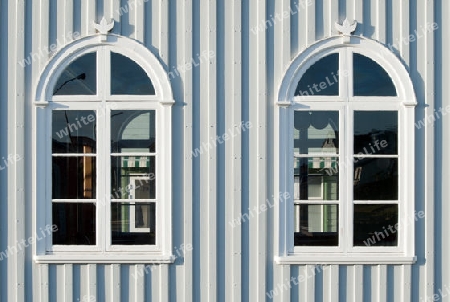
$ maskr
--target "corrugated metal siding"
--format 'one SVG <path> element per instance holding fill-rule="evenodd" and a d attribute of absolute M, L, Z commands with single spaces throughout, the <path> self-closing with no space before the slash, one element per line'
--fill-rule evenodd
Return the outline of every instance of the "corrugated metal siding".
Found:
<path fill-rule="evenodd" d="M 32 217 L 30 159 L 32 93 L 40 72 L 48 60 L 46 56 L 23 68 L 16 62 L 52 44 L 69 32 L 79 31 L 82 36 L 93 34 L 92 20 L 103 17 L 116 19 L 114 32 L 142 41 L 170 71 L 175 67 L 189 62 L 204 51 L 214 51 L 210 61 L 171 80 L 177 104 L 173 108 L 173 167 L 174 248 L 191 242 L 194 248 L 172 265 L 157 265 L 141 278 L 132 277 L 145 269 L 144 265 L 34 265 L 31 248 L 0 262 L 0 301 L 82 301 L 92 296 L 101 301 L 268 301 L 266 293 L 300 274 L 310 275 L 315 266 L 280 266 L 273 263 L 274 237 L 274 213 L 270 211 L 256 216 L 240 226 L 230 227 L 228 221 L 264 202 L 274 194 L 272 177 L 274 173 L 273 160 L 274 99 L 280 81 L 291 60 L 314 41 L 336 34 L 333 22 L 347 18 L 360 22 L 356 33 L 397 47 L 394 51 L 408 67 L 414 83 L 419 104 L 416 111 L 416 121 L 449 104 L 449 20 L 450 6 L 447 0 L 319 0 L 310 2 L 299 0 L 209 0 L 151 0 L 125 14 L 125 0 L 0 0 L 0 156 L 19 154 L 27 158 L 0 172 L 0 251 L 31 235 Z M 450 143 L 446 129 L 450 129 L 448 116 L 417 131 L 416 150 L 416 210 L 426 211 L 427 219 L 417 221 L 416 242 L 417 265 L 366 265 L 326 266 L 304 282 L 275 296 L 274 301 L 421 301 L 450 285 L 449 244 L 448 236 L 450 208 L 447 199 L 450 163 L 446 156 Z M 208 150 L 198 157 L 192 157 L 192 150 L 237 126 L 242 121 L 250 121 L 253 127 L 238 138 Z M 439 31 L 422 33 L 423 37 L 412 43 L 397 43 L 435 20 L 439 23 Z M 255 34 L 252 29 L 275 16 L 291 9 L 294 13 Z M 450 301 L 448 296 L 441 301 Z"/>

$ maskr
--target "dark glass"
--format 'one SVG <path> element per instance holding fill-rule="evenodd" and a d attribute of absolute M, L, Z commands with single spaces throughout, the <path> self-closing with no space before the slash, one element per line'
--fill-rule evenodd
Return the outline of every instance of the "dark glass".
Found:
<path fill-rule="evenodd" d="M 73 156 L 67 157 L 54 156 L 52 162 L 52 193 L 53 199 L 96 199 L 96 157 Z"/>
<path fill-rule="evenodd" d="M 114 199 L 155 199 L 156 193 L 155 156 L 112 156 L 111 163 L 111 197 Z"/>
<path fill-rule="evenodd" d="M 56 83 L 53 90 L 53 95 L 96 95 L 96 53 L 92 52 L 84 55 L 78 58 L 68 65 L 61 74 Z"/>
<path fill-rule="evenodd" d="M 339 54 L 333 53 L 321 59 L 313 64 L 303 75 L 298 83 L 295 93 L 295 96 L 311 96 L 315 95 L 324 96 L 339 96 Z"/>
<path fill-rule="evenodd" d="M 338 157 L 315 157 L 313 158 L 296 158 L 294 165 L 294 200 L 339 200 L 339 184 L 338 161 Z"/>
<path fill-rule="evenodd" d="M 377 63 L 368 57 L 355 53 L 354 54 L 353 59 L 354 81 L 354 96 L 395 96 L 397 95 L 395 86 L 387 72 Z"/>
<path fill-rule="evenodd" d="M 363 156 L 369 154 L 398 154 L 398 113 L 395 111 L 354 111 L 354 154 Z"/>
<path fill-rule="evenodd" d="M 144 153 L 155 152 L 155 142 L 156 138 L 155 125 L 155 110 L 149 110 L 145 111 L 139 110 L 117 110 L 115 111 L 111 111 L 111 153 L 118 153 L 130 152 L 137 153 Z"/>
<path fill-rule="evenodd" d="M 319 204 L 315 205 L 297 204 L 294 207 L 294 218 L 295 222 L 294 231 L 294 244 L 297 246 L 337 246 L 339 243 L 338 233 L 339 225 L 339 220 L 338 205 L 331 205 Z"/>
<path fill-rule="evenodd" d="M 150 79 L 144 70 L 135 62 L 129 58 L 117 53 L 111 52 L 111 94 L 116 95 L 154 95 L 155 91 L 154 87 Z"/>
<path fill-rule="evenodd" d="M 337 154 L 339 147 L 339 112 L 335 111 L 295 111 L 294 116 L 294 153 L 306 154 L 325 153 Z"/>
<path fill-rule="evenodd" d="M 96 153 L 96 115 L 95 111 L 89 110 L 54 110 L 52 113 L 52 153 Z"/>
<path fill-rule="evenodd" d="M 354 157 L 354 200 L 398 200 L 398 158 L 366 158 Z"/>
<path fill-rule="evenodd" d="M 53 224 L 57 226 L 57 230 L 53 234 L 53 244 L 64 245 L 96 245 L 96 206 L 92 203 L 53 203 L 52 206 Z"/>
<path fill-rule="evenodd" d="M 112 245 L 154 245 L 156 237 L 156 204 L 152 202 L 150 203 L 112 203 L 111 208 L 111 219 L 112 241 Z"/>
<path fill-rule="evenodd" d="M 354 246 L 397 246 L 398 242 L 398 232 L 396 226 L 398 229 L 398 205 L 387 204 L 367 205 L 356 204 L 354 207 Z"/>

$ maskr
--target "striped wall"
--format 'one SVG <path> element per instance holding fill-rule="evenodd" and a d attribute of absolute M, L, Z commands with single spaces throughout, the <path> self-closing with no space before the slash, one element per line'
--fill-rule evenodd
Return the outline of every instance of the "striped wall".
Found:
<path fill-rule="evenodd" d="M 173 245 L 192 244 L 193 249 L 169 265 L 164 264 L 146 268 L 143 264 L 35 265 L 29 248 L 0 262 L 0 301 L 160 301 L 272 301 L 267 294 L 290 278 L 304 274 L 313 277 L 274 296 L 273 301 L 377 301 L 426 301 L 436 293 L 442 301 L 450 301 L 450 293 L 445 297 L 438 292 L 450 287 L 450 241 L 448 236 L 450 207 L 450 161 L 447 155 L 450 150 L 450 119 L 446 116 L 416 131 L 416 186 L 416 211 L 426 211 L 426 218 L 416 223 L 416 252 L 418 260 L 416 265 L 332 265 L 319 268 L 308 265 L 279 266 L 274 263 L 274 212 L 270 211 L 254 217 L 247 222 L 233 228 L 227 223 L 273 196 L 274 154 L 274 101 L 278 86 L 291 60 L 309 45 L 320 39 L 337 34 L 333 22 L 351 18 L 359 22 L 356 33 L 396 47 L 392 49 L 407 67 L 413 80 L 419 104 L 416 110 L 417 121 L 450 104 L 450 20 L 450 2 L 445 0 L 136 0 L 139 8 L 130 10 L 125 0 L 0 0 L 0 158 L 18 154 L 24 158 L 0 172 L 0 251 L 32 235 L 33 218 L 31 160 L 32 94 L 39 75 L 50 57 L 40 55 L 29 65 L 22 67 L 19 63 L 30 54 L 63 41 L 69 32 L 79 32 L 83 37 L 94 33 L 92 22 L 104 16 L 115 20 L 114 32 L 140 41 L 158 57 L 168 72 L 207 51 L 215 53 L 210 60 L 171 79 L 176 103 L 173 108 Z M 191 151 L 215 137 L 238 127 L 241 121 L 251 121 L 252 128 L 236 138 L 205 151 L 201 156 L 193 157 Z M 410 43 L 398 43 L 417 29 L 421 37 Z M 440 26 L 437 31 L 424 33 L 419 30 L 434 22 Z M 286 19 L 272 19 L 286 11 L 290 12 Z M 147 270 L 143 277 L 134 278 L 143 270 Z M 268 28 L 255 29 L 262 24 Z"/>

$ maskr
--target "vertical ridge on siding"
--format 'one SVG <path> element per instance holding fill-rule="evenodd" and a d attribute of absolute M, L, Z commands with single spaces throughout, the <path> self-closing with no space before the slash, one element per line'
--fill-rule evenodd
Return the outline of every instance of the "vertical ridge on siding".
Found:
<path fill-rule="evenodd" d="M 200 229 L 200 257 L 201 261 L 200 274 L 201 289 L 200 296 L 202 301 L 213 301 L 217 299 L 216 294 L 216 269 L 217 265 L 216 260 L 216 235 L 217 231 L 216 220 L 216 202 L 217 198 L 216 193 L 216 167 L 217 161 L 216 157 L 217 151 L 216 147 L 211 146 L 200 157 L 200 209 L 199 207 L 201 223 L 207 226 Z M 212 144 L 217 134 L 216 113 L 217 64 L 216 58 L 212 58 L 209 64 L 201 68 L 200 79 L 200 83 L 208 83 L 207 87 L 203 87 L 200 91 L 200 120 L 204 123 L 200 127 L 200 141 L 201 145 Z M 212 0 L 202 4 L 200 8 L 200 47 L 201 51 L 205 50 L 217 52 L 216 47 L 216 36 L 217 30 L 216 17 L 217 13 L 216 6 L 216 0 Z"/>
<path fill-rule="evenodd" d="M 327 265 L 329 266 L 324 266 L 323 273 L 322 273 L 324 281 L 323 280 L 324 295 L 324 299 L 322 299 L 326 302 L 338 302 L 339 300 L 339 290 L 340 290 L 339 286 L 340 282 L 339 277 L 339 265 Z"/>
<path fill-rule="evenodd" d="M 279 82 L 283 77 L 285 72 L 291 61 L 290 36 L 290 14 L 285 18 L 281 21 L 274 24 L 274 45 L 276 45 L 273 50 L 274 58 L 273 80 L 272 87 L 270 87 L 271 94 L 268 99 L 268 103 L 265 108 L 270 108 L 267 110 L 273 114 L 273 110 L 280 111 L 279 107 L 273 108 L 278 94 Z M 279 283 L 286 285 L 289 289 L 282 290 L 279 296 L 274 299 L 276 301 L 290 301 L 290 265 L 278 265 L 274 263 L 274 279 L 278 280 L 271 285 L 274 287 Z M 311 2 L 311 5 L 307 5 L 307 23 L 312 25 L 313 30 L 306 29 L 307 40 L 308 44 L 315 40 L 315 4 Z M 290 2 L 287 0 L 280 0 L 275 5 L 275 15 L 280 15 L 284 17 L 284 12 L 290 12 Z M 268 120 L 264 126 L 261 125 L 257 128 L 265 130 L 264 137 L 270 141 L 270 134 L 272 130 L 268 131 Z M 274 221 L 283 221 L 287 218 L 287 213 L 281 213 Z M 261 186 L 259 189 L 267 186 L 261 180 Z M 279 193 L 275 191 L 273 195 L 278 199 Z M 261 204 L 266 198 L 257 198 Z M 269 178 L 266 180 L 273 184 L 273 179 Z M 262 150 L 264 150 L 264 144 L 259 143 Z M 261 112 L 260 117 L 266 115 L 266 112 Z M 268 162 L 266 157 L 261 157 Z M 275 248 L 277 254 L 279 248 Z M 258 232 L 257 228 L 254 232 Z M 283 227 L 283 232 L 285 231 Z"/>
<path fill-rule="evenodd" d="M 7 170 L 9 180 L 11 180 L 11 185 L 8 185 L 8 220 L 9 232 L 8 245 L 17 249 L 17 253 L 14 253 L 8 257 L 7 267 L 9 272 L 7 281 L 8 283 L 8 301 L 18 300 L 22 302 L 25 298 L 25 252 L 17 247 L 17 243 L 26 238 L 25 235 L 25 202 L 24 189 L 25 161 L 24 163 L 25 150 L 24 146 L 25 140 L 24 124 L 25 110 L 25 69 L 19 66 L 16 62 L 25 56 L 25 0 L 19 0 L 17 1 L 8 1 L 8 12 L 10 29 L 8 31 L 8 58 L 10 62 L 14 62 L 8 69 L 8 99 L 11 105 L 8 109 L 8 130 L 8 154 L 18 155 L 22 159 L 9 166 Z"/>
<path fill-rule="evenodd" d="M 386 5 L 386 0 L 377 0 L 376 3 L 376 39 L 382 43 L 386 43 L 386 21 L 387 23 L 386 16 L 387 12 Z"/>
<path fill-rule="evenodd" d="M 97 23 L 101 21 L 100 19 L 104 17 L 107 21 L 114 20 L 114 26 L 110 33 L 118 34 L 122 34 L 122 19 L 124 14 L 128 14 L 128 5 L 122 5 L 121 0 L 104 0 L 103 5 L 103 12 L 99 11 L 96 15 L 103 13 L 103 15 L 98 16 L 99 20 L 96 21 Z M 99 3 L 100 1 L 96 2 Z"/>
<path fill-rule="evenodd" d="M 49 49 L 49 20 L 50 16 L 49 5 L 50 7 L 49 0 L 42 0 L 38 1 L 32 1 L 32 38 L 33 36 L 31 51 L 33 53 L 39 53 L 39 59 L 32 63 L 32 87 L 34 87 L 39 79 L 40 74 L 50 58 Z M 41 274 L 41 270 L 45 270 L 39 265 L 32 263 L 32 276 L 33 274 L 32 292 L 41 293 L 42 287 L 42 283 L 47 282 L 47 287 L 46 291 L 48 292 L 48 279 L 42 280 L 45 275 Z M 41 212 L 37 207 L 35 198 L 32 197 L 31 207 L 32 217 L 31 221 L 32 225 L 31 228 L 33 234 L 36 228 L 36 215 Z M 35 122 L 36 112 L 33 106 L 31 110 L 32 121 Z M 35 183 L 33 180 L 32 185 L 32 192 L 36 191 Z M 34 101 L 34 89 L 32 89 L 31 101 Z M 36 154 L 35 145 L 32 148 L 32 154 Z M 28 129 L 33 129 L 35 124 L 27 126 Z M 34 244 L 32 248 L 33 253 L 37 250 Z M 38 295 L 41 299 L 46 297 L 43 295 Z M 32 156 L 32 162 L 36 157 Z M 28 292 L 27 295 L 31 295 Z"/>
<path fill-rule="evenodd" d="M 267 101 L 266 74 L 267 70 L 266 59 L 266 35 L 272 28 L 265 28 L 265 23 L 268 13 L 266 10 L 266 1 L 254 0 L 249 0 L 249 12 L 251 12 L 249 18 L 249 25 L 253 30 L 249 31 L 249 48 L 248 111 L 248 120 L 252 127 L 248 130 L 249 150 L 248 168 L 252 173 L 248 183 L 249 187 L 248 196 L 248 208 L 252 208 L 266 200 L 265 178 L 266 172 L 264 168 L 260 163 L 266 162 L 266 152 L 264 144 L 266 131 L 266 126 L 265 121 Z M 261 301 L 265 300 L 266 278 L 267 240 L 266 235 L 267 221 L 266 217 L 267 213 L 263 212 L 246 222 L 249 241 L 245 246 L 249 253 L 248 262 L 248 272 L 249 284 L 248 297 L 250 301 Z M 243 212 L 247 212 L 247 209 L 242 209 Z M 262 28 L 259 25 L 264 24 Z"/>
<path fill-rule="evenodd" d="M 410 2 L 408 1 L 403 1 L 401 2 L 400 15 L 400 37 L 403 42 L 403 39 L 409 37 L 410 27 Z M 409 65 L 410 55 L 410 43 L 400 43 L 400 54 L 403 59 L 405 63 Z"/>
<path fill-rule="evenodd" d="M 338 2 L 334 0 L 328 0 L 326 6 L 326 16 L 324 17 L 325 21 L 325 30 L 324 28 L 325 37 L 329 37 L 333 35 L 337 34 L 337 30 L 335 28 L 335 23 L 340 21 L 339 20 L 339 15 Z"/>
<path fill-rule="evenodd" d="M 348 286 L 346 290 L 349 292 L 348 297 L 352 299 L 350 301 L 354 302 L 358 302 L 363 301 L 363 288 L 364 284 L 363 273 L 363 266 L 361 265 L 354 265 L 352 266 L 348 266 L 348 280 L 347 284 Z"/>
<path fill-rule="evenodd" d="M 182 90 L 183 91 L 182 102 L 187 105 L 179 109 L 183 111 L 184 131 L 183 135 L 184 139 L 184 152 L 183 169 L 184 173 L 183 182 L 183 189 L 182 199 L 184 206 L 184 217 L 183 221 L 184 235 L 184 243 L 193 245 L 193 191 L 192 187 L 193 183 L 193 168 L 192 170 L 193 161 L 192 157 L 193 143 L 193 72 L 188 71 L 184 74 L 183 81 L 184 86 Z M 192 0 L 183 0 L 182 21 L 180 32 L 184 29 L 183 35 L 179 35 L 184 38 L 179 43 L 184 47 L 184 51 L 179 53 L 183 62 L 188 62 L 193 56 L 193 23 L 192 19 L 193 11 L 193 5 Z M 186 302 L 193 302 L 193 253 L 197 253 L 200 251 L 192 250 L 184 254 L 184 273 L 183 296 Z M 208 60 L 207 62 L 202 64 L 209 64 Z"/>
<path fill-rule="evenodd" d="M 106 284 L 105 301 L 108 301 L 119 302 L 121 297 L 121 292 L 120 285 L 121 287 L 120 272 L 120 267 L 122 267 L 118 264 L 112 264 L 108 266 L 109 270 L 109 273 L 108 278 L 105 278 L 105 280 L 110 280 L 105 282 Z"/>
<path fill-rule="evenodd" d="M 417 56 L 426 59 L 422 60 L 418 60 L 418 69 L 423 70 L 423 78 L 425 82 L 424 96 L 425 102 L 428 106 L 425 109 L 425 116 L 433 115 L 435 109 L 434 100 L 435 95 L 434 84 L 434 32 L 429 32 L 423 33 L 423 37 L 420 37 L 421 28 L 426 28 L 427 24 L 434 22 L 434 0 L 427 0 L 423 2 L 423 7 L 418 7 L 418 31 L 417 38 L 421 47 L 418 47 L 418 54 L 423 52 L 423 56 Z M 435 145 L 434 133 L 435 129 L 434 123 L 425 128 L 425 158 L 426 168 L 424 177 L 425 181 L 425 188 L 433 188 L 435 183 L 434 178 L 434 169 L 435 163 L 434 159 Z M 426 283 L 424 293 L 427 297 L 432 297 L 435 292 L 434 283 L 434 236 L 425 236 L 425 255 L 426 259 L 425 268 L 425 277 Z M 425 222 L 425 234 L 435 234 L 434 229 L 434 190 L 427 189 L 425 195 L 425 211 L 426 215 Z"/>
<path fill-rule="evenodd" d="M 80 33 L 82 37 L 90 35 L 94 33 L 93 21 L 98 22 L 100 21 L 96 19 L 96 2 L 94 1 L 81 1 L 81 33 Z M 47 0 L 40 0 L 43 1 L 49 1 Z"/>
<path fill-rule="evenodd" d="M 437 240 L 436 245 L 441 241 L 442 245 L 440 252 L 440 261 L 436 261 L 435 267 L 438 274 L 441 274 L 441 281 L 440 288 L 443 290 L 450 287 L 450 267 L 448 255 L 450 254 L 450 241 L 448 237 L 448 231 L 450 228 L 450 220 L 446 217 L 450 211 L 450 205 L 447 201 L 450 194 L 450 186 L 446 185 L 450 182 L 450 164 L 448 155 L 448 149 L 450 145 L 449 135 L 450 121 L 448 117 L 442 117 L 441 124 L 441 149 L 437 158 L 442 160 L 442 164 L 441 173 L 436 175 L 436 178 L 442 177 L 440 185 L 441 192 L 439 197 L 441 204 L 440 206 L 441 212 L 438 207 L 435 214 L 440 215 L 441 228 L 440 235 Z M 436 90 L 442 107 L 446 107 L 450 105 L 450 88 L 448 84 L 450 81 L 450 58 L 448 55 L 450 52 L 450 42 L 448 38 L 450 35 L 450 18 L 448 18 L 450 11 L 450 2 L 443 0 L 436 0 L 439 5 L 436 9 L 436 21 L 439 25 L 439 28 L 436 47 L 437 49 L 437 62 L 440 62 L 436 69 L 436 77 L 438 79 Z M 448 298 L 442 301 L 448 302 Z"/>
<path fill-rule="evenodd" d="M 306 25 L 304 34 L 306 35 L 306 39 L 307 45 L 310 45 L 316 41 L 316 3 L 315 1 L 313 2 L 307 2 L 306 13 Z"/>
<path fill-rule="evenodd" d="M 8 32 L 9 21 L 8 14 L 8 1 L 0 0 L 0 137 L 4 138 L 8 136 L 7 128 L 8 130 L 8 89 L 8 69 L 9 71 L 8 52 L 9 39 Z M 3 251 L 7 249 L 9 231 L 8 222 L 8 202 L 0 202 L 0 251 Z M 8 272 L 7 260 L 4 259 L 0 261 L 0 280 L 7 280 Z M 7 301 L 8 291 L 7 282 L 0 282 L 0 301 Z M 2 170 L 0 173 L 0 183 L 4 186 L 9 187 L 9 182 L 6 171 Z M 0 153 L 2 156 L 8 153 L 8 147 L 7 140 L 3 139 L 0 142 Z M 2 189 L 0 192 L 0 200 L 7 200 L 8 196 L 8 190 Z"/>
<path fill-rule="evenodd" d="M 240 1 L 224 1 L 224 10 L 225 14 L 224 21 L 224 46 L 226 45 L 228 50 L 223 51 L 225 58 L 224 68 L 225 116 L 225 133 L 234 132 L 238 129 L 241 119 L 241 72 L 241 49 L 240 36 L 241 32 L 240 15 Z M 248 212 L 241 208 L 241 167 L 240 163 L 241 153 L 240 147 L 241 143 L 241 134 L 225 142 L 225 160 L 226 164 L 225 171 L 225 196 L 227 220 L 231 222 L 234 217 L 240 217 L 241 212 Z M 236 225 L 232 228 L 228 223 L 224 226 L 226 229 L 226 237 L 225 241 L 226 257 L 230 264 L 226 268 L 226 274 L 234 277 L 226 279 L 226 301 L 238 301 L 242 299 L 242 291 L 241 286 L 250 280 L 242 280 L 242 264 L 241 260 L 242 254 L 241 239 L 242 225 Z"/>

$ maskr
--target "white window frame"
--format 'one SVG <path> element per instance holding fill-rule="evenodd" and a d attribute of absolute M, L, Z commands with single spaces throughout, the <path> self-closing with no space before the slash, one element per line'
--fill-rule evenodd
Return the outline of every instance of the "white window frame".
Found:
<path fill-rule="evenodd" d="M 275 262 L 279 264 L 408 264 L 416 262 L 414 247 L 414 222 L 410 221 L 415 218 L 414 205 L 414 166 L 414 109 L 417 103 L 411 80 L 406 69 L 398 58 L 380 43 L 360 36 L 334 36 L 315 43 L 294 59 L 287 70 L 280 86 L 276 101 L 274 125 L 278 126 L 274 135 L 274 161 L 274 189 L 282 194 L 289 193 L 289 197 L 285 200 L 276 203 L 275 212 L 275 254 Z M 398 247 L 353 247 L 353 202 L 346 195 L 354 186 L 348 174 L 353 174 L 353 162 L 351 152 L 347 152 L 353 145 L 353 110 L 392 110 L 398 112 L 399 139 L 398 140 L 399 172 L 398 221 L 400 226 L 398 236 Z M 339 129 L 347 139 L 345 141 L 341 138 L 339 149 L 339 163 L 345 161 L 345 165 L 339 165 L 340 200 L 331 202 L 339 205 L 339 246 L 334 247 L 316 246 L 294 246 L 294 206 L 293 145 L 294 114 L 295 110 L 328 110 L 339 111 Z M 352 52 L 361 54 L 373 60 L 383 68 L 391 78 L 397 90 L 397 97 L 353 97 L 353 71 L 348 72 L 348 76 L 339 78 L 339 96 L 295 96 L 295 90 L 300 79 L 307 69 L 320 59 L 332 53 L 340 52 L 339 61 L 340 69 L 345 66 L 352 67 Z"/>
<path fill-rule="evenodd" d="M 111 110 L 155 110 L 156 149 L 154 154 L 157 158 L 155 170 L 156 178 L 156 241 L 154 245 L 111 245 L 111 231 L 110 214 L 111 192 L 106 192 L 110 181 L 110 166 L 111 156 L 109 143 L 103 146 L 98 143 L 96 156 L 97 160 L 96 240 L 96 245 L 91 246 L 61 245 L 53 245 L 51 234 L 34 244 L 34 259 L 38 263 L 172 263 L 175 258 L 172 254 L 171 144 L 171 106 L 175 103 L 167 74 L 157 58 L 144 46 L 135 40 L 112 34 L 87 37 L 74 41 L 56 54 L 43 70 L 36 88 L 35 107 L 33 114 L 34 123 L 33 140 L 33 206 L 35 223 L 33 227 L 33 232 L 44 230 L 47 225 L 52 225 L 52 205 L 51 186 L 52 172 L 51 167 L 52 151 L 51 147 L 52 111 L 63 108 L 67 110 L 97 110 L 97 137 L 109 142 L 110 116 Z M 93 51 L 97 51 L 97 94 L 87 96 L 63 95 L 53 96 L 53 88 L 61 72 L 78 57 Z M 110 95 L 110 52 L 119 53 L 133 60 L 147 73 L 155 89 L 155 95 Z"/>

